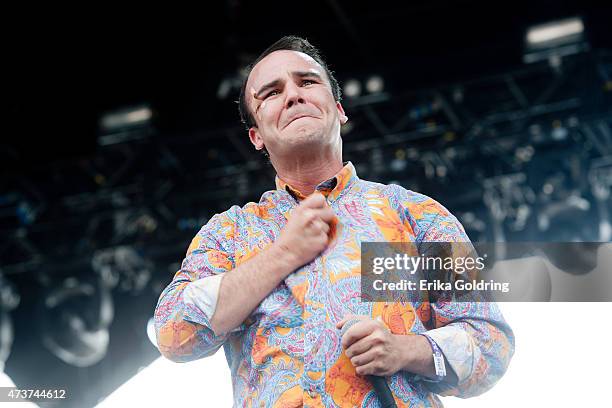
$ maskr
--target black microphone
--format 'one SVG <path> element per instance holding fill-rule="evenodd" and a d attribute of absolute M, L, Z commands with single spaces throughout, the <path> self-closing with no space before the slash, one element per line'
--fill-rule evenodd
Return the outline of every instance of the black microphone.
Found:
<path fill-rule="evenodd" d="M 393 397 L 389 387 L 386 381 L 385 377 L 383 377 L 372 375 L 367 375 L 365 376 L 372 385 L 379 400 L 383 408 L 397 408 Z M 341 332 L 341 337 L 343 337 L 347 330 L 355 324 L 361 321 L 357 319 L 353 319 L 346 322 L 343 326 Z"/>

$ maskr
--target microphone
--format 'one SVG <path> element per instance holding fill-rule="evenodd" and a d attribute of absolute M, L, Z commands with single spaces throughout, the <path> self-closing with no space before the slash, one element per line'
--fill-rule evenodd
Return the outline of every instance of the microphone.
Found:
<path fill-rule="evenodd" d="M 389 387 L 386 381 L 385 377 L 376 376 L 374 375 L 366 375 L 366 377 L 373 387 L 376 394 L 383 408 L 397 408 L 393 397 Z M 341 332 L 341 337 L 354 325 L 361 320 L 353 319 L 346 322 L 343 326 Z"/>

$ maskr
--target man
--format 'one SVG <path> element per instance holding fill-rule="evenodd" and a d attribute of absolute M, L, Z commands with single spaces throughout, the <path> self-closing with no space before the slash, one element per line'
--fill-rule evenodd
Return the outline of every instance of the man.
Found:
<path fill-rule="evenodd" d="M 514 351 L 514 336 L 494 303 L 454 304 L 449 302 L 377 303 L 360 301 L 360 243 L 368 241 L 392 242 L 469 241 L 461 225 L 445 208 L 430 198 L 394 185 L 388 186 L 359 179 L 351 162 L 343 165 L 340 126 L 348 121 L 340 101 L 340 87 L 313 45 L 298 37 L 284 37 L 265 51 L 252 65 L 240 98 L 240 111 L 255 149 L 265 149 L 276 172 L 276 190 L 264 193 L 259 202 L 234 207 L 213 217 L 193 239 L 180 270 L 161 295 L 155 314 L 159 350 L 167 358 L 181 363 L 210 355 L 223 345 L 232 376 L 235 406 L 274 407 L 333 407 L 378 406 L 376 394 L 365 375 L 385 376 L 398 407 L 442 406 L 436 394 L 470 397 L 486 391 L 502 376 Z M 446 376 L 433 364 L 436 349 L 444 356 Z M 341 336 L 345 322 L 359 319 Z"/>

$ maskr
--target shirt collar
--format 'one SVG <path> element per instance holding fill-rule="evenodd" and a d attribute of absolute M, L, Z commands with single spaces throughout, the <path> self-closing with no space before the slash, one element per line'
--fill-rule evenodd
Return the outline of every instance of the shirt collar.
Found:
<path fill-rule="evenodd" d="M 357 180 L 359 180 L 355 168 L 351 162 L 346 162 L 343 168 L 333 177 L 320 183 L 316 186 L 315 190 L 321 193 L 326 197 L 328 202 L 336 200 L 343 192 L 348 191 Z M 285 182 L 281 179 L 277 175 L 275 179 L 277 189 L 286 191 L 298 201 L 302 200 L 307 197 L 302 193 Z"/>

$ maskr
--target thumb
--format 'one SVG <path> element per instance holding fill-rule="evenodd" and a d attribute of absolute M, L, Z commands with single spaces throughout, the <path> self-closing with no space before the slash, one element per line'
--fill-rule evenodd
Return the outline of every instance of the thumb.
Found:
<path fill-rule="evenodd" d="M 303 206 L 309 208 L 324 208 L 326 205 L 326 200 L 324 196 L 320 193 L 315 191 L 315 192 L 306 198 L 301 204 Z"/>
<path fill-rule="evenodd" d="M 347 315 L 343 318 L 336 324 L 336 328 L 339 329 L 341 329 L 347 321 L 357 318 L 357 316 L 352 314 L 348 314 L 350 315 Z"/>

